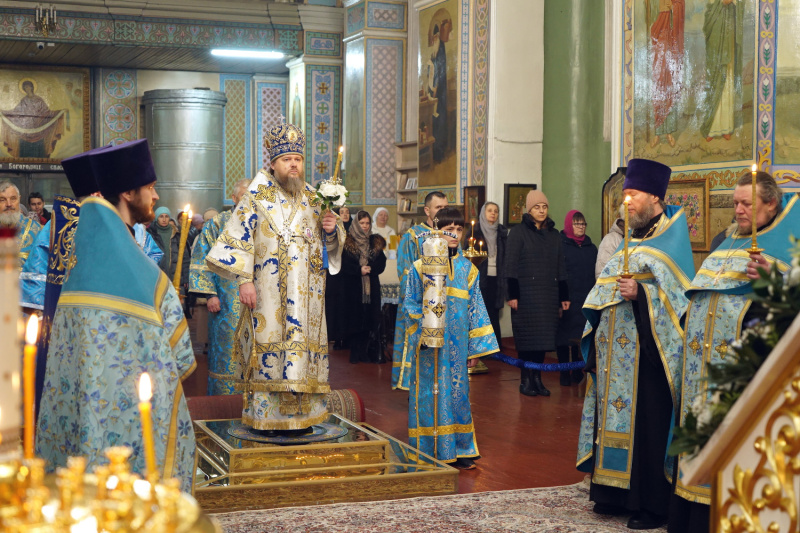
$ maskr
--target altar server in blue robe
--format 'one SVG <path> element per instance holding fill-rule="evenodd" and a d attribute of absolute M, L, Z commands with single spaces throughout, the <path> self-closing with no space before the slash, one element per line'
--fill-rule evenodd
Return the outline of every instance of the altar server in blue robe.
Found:
<path fill-rule="evenodd" d="M 158 474 L 162 478 L 179 478 L 183 491 L 190 491 L 194 474 L 195 438 L 181 382 L 195 369 L 195 360 L 179 297 L 164 273 L 143 252 L 134 239 L 132 224 L 152 221 L 157 194 L 155 190 L 156 176 L 145 139 L 119 145 L 89 156 L 103 198 L 88 197 L 82 204 L 79 223 L 74 235 L 73 253 L 54 318 L 36 438 L 36 454 L 46 460 L 49 470 L 65 465 L 69 456 L 84 456 L 90 465 L 105 464 L 104 448 L 123 444 L 132 448 L 131 466 L 135 472 L 144 473 L 142 431 L 137 401 L 140 376 L 147 371 L 153 384 L 152 412 Z"/>
<path fill-rule="evenodd" d="M 434 348 L 423 345 L 422 334 L 423 308 L 423 271 L 422 260 L 415 261 L 406 276 L 407 281 L 403 303 L 406 310 L 406 328 L 410 350 L 410 372 L 404 373 L 404 382 L 392 383 L 395 387 L 409 390 L 409 442 L 411 446 L 442 461 L 464 469 L 475 468 L 474 460 L 479 456 L 469 398 L 468 367 L 474 366 L 479 358 L 500 351 L 480 290 L 478 269 L 460 253 L 459 244 L 464 223 L 462 211 L 453 207 L 446 207 L 436 214 L 442 230 L 455 232 L 459 238 L 447 237 L 450 255 L 447 265 L 450 273 L 445 277 L 446 293 L 443 348 Z"/>
<path fill-rule="evenodd" d="M 426 195 L 424 208 L 427 218 L 426 222 L 415 225 L 408 230 L 403 235 L 398 246 L 397 255 L 397 272 L 400 283 L 400 298 L 395 325 L 392 377 L 393 388 L 397 388 L 397 384 L 405 381 L 405 375 L 410 367 L 409 356 L 408 333 L 405 328 L 404 295 L 407 274 L 413 267 L 414 262 L 420 258 L 422 242 L 417 235 L 431 231 L 434 225 L 433 220 L 441 209 L 448 206 L 448 201 L 445 193 L 434 191 Z"/>
<path fill-rule="evenodd" d="M 747 251 L 751 244 L 752 226 L 752 173 L 747 173 L 739 179 L 733 193 L 736 221 L 728 230 L 726 239 L 706 258 L 693 280 L 687 294 L 690 301 L 685 315 L 680 423 L 684 422 L 694 403 L 704 404 L 712 399 L 707 380 L 709 365 L 723 361 L 730 353 L 730 344 L 740 338 L 743 326 L 757 316 L 751 309 L 752 300 L 748 296 L 752 291 L 751 281 L 758 278 L 757 268 L 769 270 L 773 264 L 782 272 L 788 271 L 791 265 L 791 236 L 797 234 L 800 223 L 800 210 L 797 194 L 784 194 L 773 178 L 767 172 L 757 172 L 757 191 L 756 216 L 758 247 L 765 251 L 752 256 Z M 693 486 L 683 483 L 680 468 L 675 493 L 671 502 L 668 530 L 673 533 L 709 532 L 709 514 L 711 499 L 711 485 Z M 686 457 L 681 455 L 678 459 L 681 468 L 685 465 Z"/>
<path fill-rule="evenodd" d="M 244 390 L 244 383 L 241 366 L 234 356 L 235 335 L 241 314 L 241 303 L 238 295 L 239 283 L 235 280 L 225 278 L 210 270 L 206 264 L 206 257 L 233 214 L 233 210 L 227 210 L 216 215 L 205 223 L 192 251 L 189 280 L 189 291 L 207 299 L 208 317 L 208 361 L 209 371 L 207 391 L 209 395 L 241 394 Z M 238 204 L 242 196 L 247 190 L 250 180 L 240 180 L 234 187 L 232 198 L 234 205 Z"/>
<path fill-rule="evenodd" d="M 579 442 L 578 467 L 592 473 L 590 499 L 595 502 L 594 511 L 599 514 L 633 514 L 628 523 L 630 529 L 653 529 L 666 523 L 671 490 L 668 478 L 672 469 L 666 464 L 666 451 L 674 412 L 680 404 L 680 394 L 682 328 L 679 322 L 688 302 L 685 293 L 694 274 L 694 269 L 686 217 L 682 208 L 663 204 L 671 172 L 669 167 L 651 160 L 631 159 L 622 192 L 632 198 L 628 207 L 631 229 L 629 270 L 633 277 L 622 278 L 624 242 L 606 265 L 584 303 L 583 310 L 588 321 L 581 344 L 592 379 L 585 399 Z"/>

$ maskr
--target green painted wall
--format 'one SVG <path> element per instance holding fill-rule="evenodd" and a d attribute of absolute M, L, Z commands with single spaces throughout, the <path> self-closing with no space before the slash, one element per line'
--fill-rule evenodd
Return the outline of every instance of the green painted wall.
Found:
<path fill-rule="evenodd" d="M 563 229 L 564 217 L 570 209 L 578 209 L 587 217 L 587 232 L 597 245 L 601 238 L 601 187 L 610 174 L 610 143 L 603 141 L 604 73 L 604 2 L 593 0 L 546 0 L 544 27 L 544 84 L 542 190 L 548 197 L 551 215 L 558 229 Z"/>

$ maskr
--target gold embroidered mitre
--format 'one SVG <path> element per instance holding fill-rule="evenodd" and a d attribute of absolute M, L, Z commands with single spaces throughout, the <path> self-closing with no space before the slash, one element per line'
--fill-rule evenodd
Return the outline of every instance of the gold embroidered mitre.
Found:
<path fill-rule="evenodd" d="M 281 156 L 289 154 L 297 154 L 304 157 L 305 139 L 305 135 L 302 130 L 293 124 L 281 123 L 268 131 L 265 136 L 264 144 L 270 153 L 270 160 L 272 161 Z"/>

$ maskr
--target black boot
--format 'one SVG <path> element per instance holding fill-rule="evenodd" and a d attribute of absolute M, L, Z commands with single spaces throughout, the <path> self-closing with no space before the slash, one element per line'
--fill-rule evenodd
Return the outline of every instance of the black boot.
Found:
<path fill-rule="evenodd" d="M 569 361 L 569 347 L 559 346 L 556 349 L 557 356 L 559 364 L 568 363 Z M 560 371 L 560 386 L 571 386 L 571 380 L 570 371 Z"/>
<path fill-rule="evenodd" d="M 523 367 L 521 370 L 521 383 L 519 389 L 520 393 L 527 396 L 537 396 L 537 391 L 532 388 L 531 379 L 531 375 L 532 371 Z"/>
<path fill-rule="evenodd" d="M 531 388 L 539 395 L 546 396 L 550 396 L 550 392 L 543 384 L 541 380 L 541 372 L 537 370 L 533 370 L 531 380 Z"/>
<path fill-rule="evenodd" d="M 582 382 L 585 377 L 582 369 L 576 369 L 572 371 L 572 384 L 576 385 Z M 571 358 L 573 362 L 579 361 L 583 361 L 582 355 L 579 346 L 571 346 Z"/>

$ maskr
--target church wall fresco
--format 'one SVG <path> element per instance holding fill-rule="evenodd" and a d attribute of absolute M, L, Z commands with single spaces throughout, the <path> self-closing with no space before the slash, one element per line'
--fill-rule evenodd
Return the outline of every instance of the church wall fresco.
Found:
<path fill-rule="evenodd" d="M 29 163 L 57 163 L 62 159 L 90 149 L 90 69 L 62 67 L 22 66 L 8 65 L 0 67 L 0 162 Z"/>
<path fill-rule="evenodd" d="M 800 20 L 800 0 L 781 0 L 780 6 L 773 0 L 742 0 L 726 4 L 723 0 L 622 0 L 622 110 L 620 156 L 622 166 L 633 157 L 652 158 L 673 167 L 673 180 L 707 179 L 711 190 L 711 220 L 715 220 L 713 195 L 732 189 L 736 181 L 755 161 L 761 169 L 772 172 L 782 186 L 793 189 L 800 186 L 800 56 L 800 38 L 794 30 Z"/>
<path fill-rule="evenodd" d="M 421 187 L 434 187 L 456 183 L 458 160 L 457 152 L 458 98 L 458 32 L 453 30 L 460 27 L 459 6 L 456 0 L 447 0 L 419 10 L 419 136 L 418 140 L 419 160 L 419 181 Z"/>
<path fill-rule="evenodd" d="M 418 205 L 422 205 L 425 196 L 434 189 L 446 193 L 450 202 L 460 202 L 463 186 L 485 184 L 487 168 L 489 0 L 455 0 L 435 1 L 419 0 L 410 15 L 416 18 L 420 36 L 418 42 L 409 44 L 409 54 L 418 56 L 419 70 L 419 87 L 410 87 L 409 91 L 419 91 L 419 107 L 408 112 L 418 114 L 419 131 L 415 140 L 419 145 L 419 172 Z M 436 105 L 430 93 L 433 88 L 435 66 L 446 66 L 447 91 L 445 95 L 447 110 L 446 129 L 444 122 L 433 116 Z M 446 133 L 446 144 L 440 141 L 435 161 L 433 155 L 434 147 L 431 141 L 434 118 L 438 123 L 438 131 Z M 445 36 L 441 37 L 441 24 L 445 16 L 450 17 Z M 439 53 L 440 43 L 444 45 L 444 53 Z M 420 139 L 424 137 L 428 141 L 429 147 Z"/>

